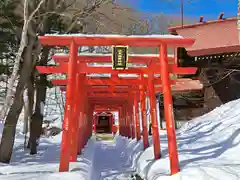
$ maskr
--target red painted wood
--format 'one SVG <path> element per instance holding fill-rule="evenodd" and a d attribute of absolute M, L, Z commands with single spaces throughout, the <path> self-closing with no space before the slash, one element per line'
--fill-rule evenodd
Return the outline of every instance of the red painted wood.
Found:
<path fill-rule="evenodd" d="M 70 58 L 68 70 L 68 78 L 67 83 L 68 83 L 66 95 L 66 100 L 64 118 L 62 134 L 62 140 L 61 147 L 60 162 L 59 171 L 62 172 L 67 171 L 69 170 L 70 152 L 70 131 L 71 133 L 73 129 L 73 125 L 74 111 L 74 89 L 76 73 L 76 63 L 75 59 L 77 55 L 77 47 L 75 43 L 71 41 L 70 54 Z"/>
<path fill-rule="evenodd" d="M 135 118 L 135 122 L 136 136 L 138 142 L 141 138 L 140 124 L 139 115 L 139 110 L 138 99 L 137 94 L 134 94 L 134 110 Z"/>
<path fill-rule="evenodd" d="M 72 40 L 76 42 L 78 46 L 110 46 L 114 45 L 125 46 L 146 47 L 157 47 L 161 45 L 163 43 L 177 47 L 177 46 L 184 47 L 191 46 L 195 41 L 195 40 L 188 38 L 169 38 L 165 37 L 161 38 L 149 37 L 119 37 L 106 37 L 102 36 L 98 37 L 97 36 L 93 37 L 75 36 L 56 36 L 50 35 L 52 36 L 41 36 L 39 37 L 40 41 L 43 45 L 47 45 L 52 46 L 56 45 L 65 46 L 69 46 Z"/>
<path fill-rule="evenodd" d="M 161 68 L 161 75 L 163 87 L 164 103 L 164 112 L 165 116 L 167 133 L 168 139 L 168 149 L 169 153 L 170 163 L 171 175 L 175 174 L 179 172 L 179 162 L 178 158 L 177 145 L 175 131 L 175 127 L 173 111 L 173 106 L 171 90 L 171 83 L 169 77 L 169 72 L 167 66 L 167 46 L 163 44 L 160 47 L 160 61 L 162 65 Z"/>
<path fill-rule="evenodd" d="M 203 23 L 200 23 L 185 25 L 183 27 L 177 26 L 179 27 L 170 27 L 169 30 L 170 32 L 174 32 L 174 30 L 178 34 L 186 38 L 193 38 L 196 40 L 193 46 L 185 48 L 190 56 L 200 56 L 216 54 L 235 52 L 239 52 L 240 50 L 239 38 L 238 37 L 237 18 L 227 18 L 229 19 L 219 20 L 207 21 Z"/>
<path fill-rule="evenodd" d="M 111 55 L 105 56 L 107 55 L 96 55 L 96 54 L 92 56 L 90 55 L 82 55 L 77 57 L 77 60 L 81 63 L 112 63 L 112 57 Z M 153 56 L 147 55 L 149 56 L 140 55 L 136 55 L 132 56 L 130 55 L 128 59 L 128 62 L 131 63 L 148 64 L 153 61 L 153 62 L 157 62 L 159 61 L 159 57 Z M 58 63 L 62 63 L 70 61 L 69 60 L 69 56 L 67 55 L 54 55 L 52 58 Z M 173 56 L 169 56 L 168 58 L 168 62 L 171 63 L 172 63 L 176 60 L 175 59 Z"/>
<path fill-rule="evenodd" d="M 142 85 L 140 85 L 140 99 L 141 109 L 142 121 L 143 137 L 143 141 L 144 149 L 148 148 L 149 147 L 148 134 L 147 118 L 146 107 L 146 96 L 145 92 L 146 90 L 144 86 Z"/>
<path fill-rule="evenodd" d="M 153 82 L 153 75 L 149 74 L 148 83 L 149 100 L 150 102 L 150 111 L 152 127 L 153 146 L 154 148 L 154 157 L 156 160 L 160 158 L 161 157 L 160 146 L 160 137 L 157 118 L 156 103 L 156 94 Z"/>
<path fill-rule="evenodd" d="M 110 79 L 88 79 L 86 80 L 88 85 L 94 86 L 98 85 L 98 86 L 102 85 L 107 86 L 116 86 L 120 84 L 124 86 L 131 86 L 129 87 L 133 88 L 132 86 L 140 85 L 141 84 L 145 84 L 147 83 L 146 79 L 143 81 L 139 79 L 118 79 L 114 80 Z M 55 85 L 59 85 L 62 86 L 67 85 L 67 80 L 59 80 L 55 79 L 50 81 Z M 161 79 L 154 79 L 155 86 L 156 85 L 161 85 Z M 174 84 L 178 81 L 176 80 L 171 80 L 171 83 Z M 116 88 L 120 90 L 123 89 L 124 92 L 126 88 Z M 98 89 L 109 89 L 109 87 L 107 88 L 98 87 L 100 88 Z M 97 89 L 96 87 L 95 89 Z M 114 87 L 113 89 L 115 89 Z"/>
<path fill-rule="evenodd" d="M 80 99 L 81 96 L 78 96 L 74 98 L 74 107 L 75 105 L 74 111 L 74 115 L 75 115 L 72 120 L 73 125 L 72 134 L 71 132 L 72 142 L 71 147 L 72 147 L 71 151 L 71 155 L 70 160 L 72 162 L 76 162 L 77 160 L 78 148 L 79 136 L 79 121 L 80 103 L 78 102 L 81 102 Z M 78 73 L 77 75 L 75 87 L 75 91 L 74 94 L 81 92 L 81 81 L 80 76 Z"/>
<path fill-rule="evenodd" d="M 92 74 L 96 73 L 103 74 L 112 74 L 116 73 L 125 74 L 146 74 L 151 73 L 160 74 L 160 68 L 161 66 L 157 64 L 149 68 L 131 68 L 124 70 L 115 70 L 110 67 L 91 67 L 83 66 L 83 68 L 80 64 L 78 67 L 78 72 L 84 74 Z M 68 65 L 68 63 L 64 63 L 60 65 L 62 66 L 51 67 L 37 66 L 37 70 L 41 73 L 44 74 L 63 73 L 68 73 L 67 67 Z M 190 68 L 177 67 L 177 65 L 175 64 L 170 64 L 168 65 L 169 73 L 171 73 L 183 75 L 192 74 L 196 74 L 197 68 L 192 67 Z"/>
<path fill-rule="evenodd" d="M 196 74 L 196 68 L 181 68 L 173 63 L 177 61 L 172 57 L 167 57 L 166 46 L 161 43 L 175 47 L 179 46 L 184 47 L 190 46 L 194 43 L 194 39 L 180 38 L 182 37 L 170 38 L 166 37 L 162 38 L 146 37 L 131 37 L 77 36 L 73 37 L 69 36 L 41 36 L 40 40 L 43 45 L 50 45 L 71 46 L 70 51 L 70 56 L 55 56 L 60 65 L 55 67 L 42 67 L 38 66 L 37 69 L 40 73 L 47 74 L 51 74 L 60 73 L 67 74 L 69 80 L 53 80 L 53 84 L 67 86 L 66 97 L 66 103 L 60 161 L 60 171 L 68 171 L 69 167 L 69 160 L 76 161 L 76 148 L 80 154 L 80 150 L 85 146 L 92 134 L 93 116 L 93 111 L 107 111 L 111 109 L 119 112 L 119 131 L 120 135 L 139 139 L 141 138 L 138 113 L 138 107 L 135 113 L 133 111 L 134 104 L 137 108 L 140 100 L 143 114 L 143 124 L 145 128 L 144 134 L 145 148 L 147 147 L 147 141 L 145 120 L 145 112 L 143 100 L 145 95 L 142 90 L 139 90 L 139 85 L 144 86 L 148 86 L 148 94 L 150 97 L 151 114 L 153 127 L 153 138 L 155 159 L 160 156 L 160 151 L 158 125 L 156 118 L 156 101 L 155 92 L 164 92 L 164 107 L 172 107 L 171 87 L 175 91 L 179 90 L 181 91 L 191 89 L 200 89 L 199 85 L 194 84 L 192 80 L 169 80 L 169 73 L 178 74 Z M 114 70 L 110 67 L 88 67 L 86 62 L 111 62 L 111 56 L 102 57 L 90 56 L 77 56 L 76 47 L 81 46 L 92 46 L 122 45 L 154 47 L 161 47 L 160 62 L 157 57 L 130 56 L 129 62 L 139 63 L 141 62 L 147 64 L 148 68 L 130 68 L 126 70 Z M 175 141 L 176 140 L 175 129 L 171 127 L 173 120 L 171 108 L 165 108 L 165 116 L 167 119 L 168 125 L 169 152 L 170 156 L 171 174 L 174 174 L 179 171 L 177 152 Z M 110 78 L 87 78 L 79 82 L 80 86 L 76 80 L 75 81 L 77 72 L 80 76 L 92 73 L 105 73 L 114 75 Z M 141 78 L 132 78 L 126 79 L 117 78 L 117 73 L 128 74 L 161 74 L 160 78 L 147 77 L 141 80 Z M 118 85 L 126 86 L 129 90 L 119 88 Z M 134 101 L 132 95 L 133 91 L 135 94 Z"/>

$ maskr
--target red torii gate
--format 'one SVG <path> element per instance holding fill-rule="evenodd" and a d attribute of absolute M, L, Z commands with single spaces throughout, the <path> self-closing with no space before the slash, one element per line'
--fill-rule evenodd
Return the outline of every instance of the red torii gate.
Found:
<path fill-rule="evenodd" d="M 93 113 L 96 106 L 111 106 L 119 112 L 120 121 L 119 122 L 119 131 L 121 135 L 134 138 L 141 139 L 139 117 L 138 101 L 141 102 L 144 148 L 149 147 L 148 138 L 146 116 L 146 106 L 145 102 L 147 89 L 150 101 L 151 117 L 153 132 L 154 155 L 156 160 L 160 158 L 160 143 L 158 125 L 156 115 L 156 99 L 155 95 L 156 91 L 164 93 L 164 112 L 166 117 L 171 174 L 179 173 L 179 166 L 174 122 L 171 89 L 171 85 L 177 84 L 177 80 L 170 80 L 169 73 L 180 74 L 195 74 L 197 68 L 183 68 L 177 67 L 177 60 L 173 57 L 167 57 L 167 46 L 176 48 L 190 46 L 194 43 L 193 39 L 182 38 L 181 36 L 160 35 L 152 36 L 116 36 L 110 35 L 106 36 L 98 35 L 48 35 L 39 37 L 42 45 L 56 46 L 54 45 L 70 47 L 70 56 L 53 56 L 59 65 L 55 67 L 51 67 L 37 66 L 40 73 L 50 74 L 57 73 L 65 73 L 68 75 L 67 80 L 52 80 L 55 85 L 66 85 L 66 99 L 61 150 L 60 163 L 59 171 L 68 171 L 69 167 L 69 161 L 77 161 L 77 153 L 79 153 L 92 133 Z M 85 63 L 92 62 L 111 62 L 111 56 L 78 56 L 78 46 L 110 46 L 116 45 L 142 47 L 160 47 L 160 56 L 129 56 L 129 62 L 141 62 L 147 65 L 147 68 L 131 68 L 123 70 L 114 70 L 108 67 L 90 67 Z M 110 78 L 90 78 L 85 75 L 92 73 L 107 73 L 113 76 Z M 138 78 L 120 78 L 117 74 L 139 74 Z M 154 77 L 154 74 L 161 74 L 161 77 Z M 125 93 L 119 92 L 128 89 Z M 199 89 L 199 85 L 193 88 Z M 144 77 L 146 73 L 148 77 Z M 114 107 L 117 103 L 118 107 Z M 169 65 L 168 61 L 172 62 Z M 188 89 L 187 87 L 181 90 Z"/>
<path fill-rule="evenodd" d="M 106 112 L 106 109 L 99 112 L 99 109 L 95 110 L 97 109 L 94 110 L 97 111 L 94 115 L 93 121 L 94 121 L 93 125 L 94 123 L 94 132 L 96 133 L 97 132 L 96 125 L 97 124 L 96 121 L 97 121 L 96 117 L 100 116 L 104 111 L 106 113 L 106 117 L 107 115 L 110 119 L 111 133 L 112 131 L 112 130 L 114 122 L 113 114 L 110 112 L 109 114 L 109 110 L 108 108 Z M 115 109 L 114 110 L 115 112 Z"/>

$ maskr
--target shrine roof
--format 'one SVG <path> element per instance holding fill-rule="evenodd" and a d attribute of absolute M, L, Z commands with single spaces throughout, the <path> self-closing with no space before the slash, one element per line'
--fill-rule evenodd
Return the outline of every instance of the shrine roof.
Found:
<path fill-rule="evenodd" d="M 172 31 L 185 28 L 192 28 L 205 25 L 214 24 L 219 24 L 231 21 L 235 21 L 236 23 L 237 18 L 235 17 L 230 17 L 232 18 L 228 18 L 213 20 L 206 21 L 190 24 L 186 24 L 182 26 L 181 25 L 169 27 L 168 30 L 172 32 Z"/>
<path fill-rule="evenodd" d="M 238 34 L 237 23 L 237 18 L 235 17 L 231 17 L 233 18 L 215 20 L 186 25 L 182 26 L 170 27 L 169 30 L 171 33 L 176 32 L 177 34 L 182 36 L 186 38 L 192 38 L 196 40 L 193 46 L 185 48 L 190 56 L 201 56 L 206 55 L 226 53 L 233 52 L 238 52 L 240 51 L 240 47 Z"/>

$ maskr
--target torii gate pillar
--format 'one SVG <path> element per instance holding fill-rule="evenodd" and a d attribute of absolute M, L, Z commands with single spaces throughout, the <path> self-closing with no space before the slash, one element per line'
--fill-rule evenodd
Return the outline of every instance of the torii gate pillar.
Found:
<path fill-rule="evenodd" d="M 161 65 L 160 68 L 162 84 L 163 88 L 164 102 L 164 112 L 165 116 L 167 133 L 168 139 L 168 147 L 170 162 L 171 175 L 178 173 L 180 169 L 179 168 L 179 162 L 178 158 L 177 145 L 175 131 L 175 127 L 173 111 L 173 106 L 171 88 L 169 75 L 167 57 L 167 45 L 165 44 L 161 44 L 160 49 L 160 61 Z"/>
<path fill-rule="evenodd" d="M 69 170 L 70 152 L 70 143 L 69 139 L 73 126 L 72 122 L 74 113 L 74 100 L 73 102 L 74 96 L 74 87 L 76 76 L 76 71 L 77 63 L 76 59 L 78 54 L 78 50 L 77 46 L 74 41 L 72 41 L 70 47 L 70 56 L 68 66 L 68 79 L 67 77 L 68 84 L 66 94 L 66 100 L 64 118 L 63 126 L 62 141 L 60 159 L 60 163 L 59 170 L 60 172 L 64 172 Z"/>
<path fill-rule="evenodd" d="M 159 129 L 157 120 L 156 107 L 156 102 L 155 89 L 153 79 L 153 74 L 148 74 L 148 89 L 149 93 L 150 107 L 150 111 L 152 127 L 152 135 L 153 141 L 154 153 L 154 157 L 156 160 L 160 158 L 161 156 L 160 144 Z"/>
<path fill-rule="evenodd" d="M 146 86 L 140 85 L 140 97 L 141 111 L 142 121 L 143 137 L 143 141 L 144 149 L 148 148 L 149 147 L 148 134 L 147 120 L 146 107 L 146 100 L 145 89 L 144 87 Z"/>
<path fill-rule="evenodd" d="M 135 93 L 134 96 L 134 110 L 135 110 L 134 112 L 135 116 L 135 120 L 136 134 L 137 141 L 141 140 L 140 124 L 139 119 L 139 113 L 138 98 L 137 93 Z"/>

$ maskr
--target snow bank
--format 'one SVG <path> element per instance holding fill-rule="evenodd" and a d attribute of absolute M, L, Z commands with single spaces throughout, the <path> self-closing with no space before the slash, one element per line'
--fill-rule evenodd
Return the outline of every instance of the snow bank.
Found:
<path fill-rule="evenodd" d="M 153 162 L 153 148 L 152 146 L 147 149 L 136 159 L 137 169 L 142 178 L 146 178 L 149 180 L 209 180 L 213 179 L 216 180 L 234 180 L 240 179 L 240 157 L 237 155 L 240 150 L 240 100 L 235 100 L 224 105 L 203 116 L 194 119 L 183 126 L 177 133 L 179 156 L 181 172 L 173 176 L 169 176 L 170 170 L 169 160 L 167 146 L 167 139 L 166 132 L 161 131 L 161 149 L 163 158 Z M 137 143 L 141 144 L 142 142 Z"/>
<path fill-rule="evenodd" d="M 70 172 L 74 172 L 82 174 L 83 178 L 83 179 L 88 180 L 92 173 L 95 173 L 92 170 L 93 163 L 94 159 L 94 155 L 96 154 L 95 149 L 96 151 L 96 140 L 94 137 L 90 139 L 85 147 L 82 152 L 81 156 L 78 157 L 78 162 L 74 163 L 71 163 L 71 168 Z M 79 177 L 74 177 L 74 179 L 77 179 Z"/>
<path fill-rule="evenodd" d="M 0 164 L 0 179 L 17 180 L 24 180 L 28 179 L 43 180 L 66 180 L 70 179 L 77 180 L 83 180 L 88 179 L 91 173 L 91 169 L 94 152 L 93 152 L 95 144 L 94 138 L 90 139 L 87 144 L 81 156 L 78 156 L 78 161 L 70 164 L 70 172 L 62 173 L 58 173 L 60 158 L 60 148 L 62 133 L 58 135 L 51 138 L 41 138 L 40 144 L 37 155 L 30 156 L 28 150 L 24 150 L 23 144 L 24 142 L 24 134 L 21 133 L 23 125 L 22 121 L 19 121 L 17 128 L 14 149 L 11 162 L 10 164 Z"/>

